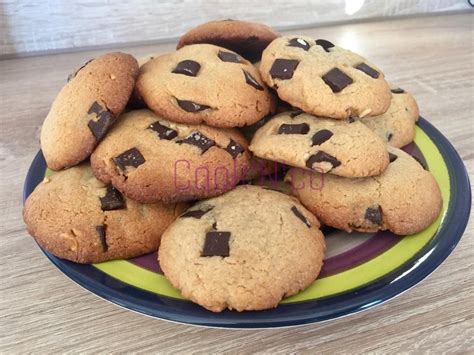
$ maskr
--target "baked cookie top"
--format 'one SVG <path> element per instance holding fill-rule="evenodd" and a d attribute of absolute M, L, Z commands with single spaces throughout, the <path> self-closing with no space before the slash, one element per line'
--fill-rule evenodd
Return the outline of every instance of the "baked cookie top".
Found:
<path fill-rule="evenodd" d="M 357 54 L 334 45 L 330 42 L 322 39 L 315 40 L 309 37 L 296 35 L 277 38 L 264 50 L 259 68 L 262 78 L 268 85 L 276 90 L 280 98 L 292 105 L 314 115 L 339 119 L 354 117 L 374 116 L 382 114 L 388 109 L 391 97 L 389 87 L 385 80 L 382 71 L 364 58 Z"/>
<path fill-rule="evenodd" d="M 214 312 L 218 312 L 227 308 L 239 311 L 250 310 L 260 310 L 275 307 L 282 298 L 295 294 L 310 285 L 318 275 L 321 268 L 325 250 L 325 244 L 318 220 L 293 197 L 257 186 L 243 185 L 221 196 L 200 202 L 194 205 L 170 226 L 164 234 L 159 251 L 160 264 L 165 275 L 176 288 L 187 298 Z"/>
<path fill-rule="evenodd" d="M 322 175 L 318 173 L 305 171 L 301 169 L 291 169 L 288 173 L 286 180 L 292 183 L 294 192 L 303 204 L 318 217 L 323 224 L 350 232 L 354 230 L 366 232 L 375 232 L 379 230 L 389 230 L 396 234 L 405 235 L 416 233 L 428 227 L 438 216 L 442 206 L 442 198 L 437 182 L 431 173 L 423 168 L 419 162 L 403 151 L 396 148 L 389 147 L 390 158 L 391 162 L 388 167 L 381 175 L 363 178 L 344 178 L 333 175 Z"/>
<path fill-rule="evenodd" d="M 57 170 L 78 164 L 89 156 L 99 141 L 104 138 L 110 128 L 114 124 L 116 117 L 123 112 L 132 91 L 139 71 L 137 61 L 131 55 L 116 52 L 106 54 L 88 62 L 71 75 L 67 84 L 63 87 L 54 101 L 42 127 L 41 134 L 41 148 L 49 168 Z"/>
<path fill-rule="evenodd" d="M 270 27 L 260 23 L 236 20 L 228 20 L 212 21 L 200 25 L 186 32 L 179 40 L 177 45 L 177 49 L 192 44 L 204 43 L 211 44 L 226 48 L 238 53 L 250 61 L 254 62 L 259 60 L 263 51 L 275 38 L 279 37 L 278 33 Z"/>
<path fill-rule="evenodd" d="M 249 148 L 256 156 L 266 159 L 276 161 L 296 167 L 348 177 L 360 177 L 377 175 L 385 170 L 389 162 L 389 157 L 386 146 L 382 139 L 363 124 L 357 121 L 336 120 L 317 117 L 298 111 L 279 113 L 256 131 Z"/>
<path fill-rule="evenodd" d="M 91 157 L 91 163 L 95 176 L 106 183 L 110 182 L 127 196 L 141 202 L 148 203 L 158 201 L 172 202 L 202 198 L 218 195 L 233 188 L 240 180 L 248 169 L 250 156 L 245 138 L 235 129 L 218 129 L 202 125 L 190 125 L 173 123 L 145 109 L 145 110 L 132 111 L 122 115 L 119 121 L 95 150 Z"/>
<path fill-rule="evenodd" d="M 149 108 L 165 118 L 175 122 L 194 124 L 204 123 L 211 126 L 220 127 L 239 127 L 254 123 L 272 111 L 275 104 L 274 99 L 262 82 L 259 72 L 251 63 L 235 53 L 227 49 L 207 44 L 198 44 L 184 47 L 176 52 L 159 56 L 145 63 L 140 69 L 140 73 L 137 83 L 137 90 Z"/>
<path fill-rule="evenodd" d="M 396 86 L 391 86 L 392 97 L 389 109 L 383 115 L 372 117 L 365 117 L 359 120 L 366 125 L 389 144 L 394 147 L 400 148 L 412 142 L 415 138 L 415 126 L 419 116 L 419 111 L 418 106 L 413 96 L 404 90 Z"/>
<path fill-rule="evenodd" d="M 82 164 L 66 170 L 57 172 L 39 184 L 26 201 L 23 213 L 24 219 L 29 232 L 44 249 L 58 257 L 81 263 L 90 263 L 137 256 L 157 250 L 163 232 L 167 227 L 187 206 L 183 204 L 172 204 L 166 205 L 161 203 L 144 205 L 124 197 L 121 193 L 110 185 L 106 185 L 95 178 L 89 164 Z"/>

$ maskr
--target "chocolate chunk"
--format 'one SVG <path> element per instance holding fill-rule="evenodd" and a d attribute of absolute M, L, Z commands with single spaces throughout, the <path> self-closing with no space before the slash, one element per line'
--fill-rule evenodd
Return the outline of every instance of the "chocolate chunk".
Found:
<path fill-rule="evenodd" d="M 104 109 L 96 100 L 91 106 L 88 111 L 87 114 L 94 114 L 99 115 Z"/>
<path fill-rule="evenodd" d="M 291 79 L 300 61 L 296 60 L 286 59 L 276 59 L 273 64 L 270 70 L 270 74 L 272 78 L 276 78 L 286 80 Z"/>
<path fill-rule="evenodd" d="M 244 74 L 247 85 L 248 84 L 258 90 L 262 91 L 264 90 L 263 86 L 262 86 L 257 82 L 255 78 L 253 78 L 251 74 L 244 70 L 242 70 Z"/>
<path fill-rule="evenodd" d="M 377 78 L 379 77 L 380 73 L 364 63 L 358 64 L 355 68 L 365 73 L 371 77 L 376 79 Z"/>
<path fill-rule="evenodd" d="M 234 159 L 240 154 L 244 152 L 245 150 L 240 144 L 231 139 L 230 140 L 230 141 L 226 148 L 225 149 L 232 157 Z"/>
<path fill-rule="evenodd" d="M 69 75 L 68 74 L 67 82 L 68 82 L 77 76 L 77 74 L 91 62 L 95 59 L 91 59 L 86 62 L 79 68 L 73 73 Z"/>
<path fill-rule="evenodd" d="M 310 47 L 310 44 L 306 41 L 304 39 L 298 38 L 294 38 L 290 40 L 288 46 L 301 48 L 305 50 L 306 51 L 308 51 Z"/>
<path fill-rule="evenodd" d="M 242 58 L 238 55 L 234 53 L 229 52 L 219 51 L 218 53 L 218 57 L 224 62 L 240 63 L 242 62 Z"/>
<path fill-rule="evenodd" d="M 178 102 L 179 107 L 188 112 L 197 112 L 202 111 L 209 108 L 209 106 L 204 105 L 193 102 L 192 101 L 182 100 L 177 99 L 177 104 Z"/>
<path fill-rule="evenodd" d="M 189 210 L 179 217 L 182 218 L 193 218 L 200 219 L 200 218 L 214 208 L 212 207 L 209 208 L 204 210 L 193 210 L 189 211 Z"/>
<path fill-rule="evenodd" d="M 205 257 L 214 256 L 229 257 L 229 242 L 231 234 L 230 232 L 210 231 L 207 232 L 204 246 L 201 256 Z"/>
<path fill-rule="evenodd" d="M 391 89 L 391 92 L 395 94 L 401 94 L 406 92 L 402 89 L 400 88 L 394 88 L 396 89 Z"/>
<path fill-rule="evenodd" d="M 182 74 L 188 76 L 190 76 L 195 77 L 199 71 L 201 66 L 198 62 L 191 60 L 186 60 L 179 62 L 175 69 L 171 73 Z"/>
<path fill-rule="evenodd" d="M 392 139 L 393 135 L 393 134 L 389 132 L 387 134 L 387 141 L 391 142 L 389 141 Z"/>
<path fill-rule="evenodd" d="M 317 40 L 316 41 L 316 45 L 323 47 L 323 48 L 326 52 L 330 52 L 329 49 L 330 48 L 334 47 L 334 44 L 329 41 L 323 39 L 319 39 Z"/>
<path fill-rule="evenodd" d="M 102 248 L 102 251 L 105 252 L 108 250 L 108 247 L 106 239 L 106 225 L 99 225 L 95 227 L 98 237 L 99 237 Z"/>
<path fill-rule="evenodd" d="M 326 129 L 324 129 L 315 133 L 312 138 L 312 144 L 313 146 L 318 145 L 320 145 L 329 139 L 333 136 L 333 133 L 330 131 Z"/>
<path fill-rule="evenodd" d="M 294 206 L 291 209 L 291 210 L 295 215 L 298 218 L 309 228 L 311 227 L 311 225 L 310 223 L 302 213 Z"/>
<path fill-rule="evenodd" d="M 374 208 L 367 208 L 366 212 L 365 213 L 365 218 L 371 222 L 375 224 L 380 225 L 382 224 L 382 210 L 380 206 L 378 206 Z"/>
<path fill-rule="evenodd" d="M 398 156 L 394 154 L 389 152 L 389 159 L 390 163 L 394 162 L 398 157 Z"/>
<path fill-rule="evenodd" d="M 177 131 L 169 127 L 162 125 L 161 125 L 159 121 L 157 121 L 149 125 L 148 129 L 152 130 L 157 133 L 158 137 L 161 139 L 170 140 L 174 139 L 178 135 Z"/>
<path fill-rule="evenodd" d="M 92 119 L 88 122 L 88 126 L 92 133 L 95 137 L 97 141 L 102 140 L 110 128 L 111 128 L 115 121 L 115 117 L 112 113 L 108 111 L 103 107 L 96 101 L 95 101 L 88 110 L 87 114 L 89 115 L 96 114 L 97 121 Z"/>
<path fill-rule="evenodd" d="M 215 142 L 211 139 L 205 136 L 205 135 L 198 131 L 194 131 L 191 133 L 186 137 L 182 140 L 181 140 L 177 143 L 183 143 L 193 145 L 201 149 L 201 154 L 205 153 L 208 149 L 215 145 Z"/>
<path fill-rule="evenodd" d="M 125 200 L 124 199 L 121 193 L 115 188 L 111 185 L 107 185 L 106 190 L 106 194 L 105 196 L 100 198 L 101 205 L 101 209 L 104 211 L 108 211 L 122 209 L 126 208 Z"/>
<path fill-rule="evenodd" d="M 343 72 L 337 68 L 334 68 L 331 70 L 322 77 L 323 81 L 329 86 L 334 93 L 337 93 L 343 90 L 344 88 L 353 83 L 353 80 L 347 75 Z"/>
<path fill-rule="evenodd" d="M 300 123 L 302 124 L 283 124 L 279 127 L 278 134 L 307 134 L 309 131 L 309 125 L 305 123 Z"/>
<path fill-rule="evenodd" d="M 334 157 L 322 151 L 318 151 L 317 153 L 309 157 L 307 161 L 306 162 L 306 166 L 311 169 L 312 169 L 314 163 L 323 162 L 327 162 L 331 163 L 333 168 L 337 167 L 342 163 Z"/>
<path fill-rule="evenodd" d="M 292 119 L 293 118 L 303 113 L 303 111 L 301 110 L 296 110 L 298 111 L 293 111 L 289 113 L 289 115 Z"/>
<path fill-rule="evenodd" d="M 118 167 L 123 171 L 125 171 L 127 166 L 136 167 L 140 166 L 141 165 L 145 162 L 145 160 L 143 156 L 137 148 L 132 148 L 128 150 L 113 158 L 113 160 Z"/>
<path fill-rule="evenodd" d="M 357 117 L 351 116 L 349 116 L 348 121 L 350 123 L 352 123 L 356 121 L 357 119 Z"/>

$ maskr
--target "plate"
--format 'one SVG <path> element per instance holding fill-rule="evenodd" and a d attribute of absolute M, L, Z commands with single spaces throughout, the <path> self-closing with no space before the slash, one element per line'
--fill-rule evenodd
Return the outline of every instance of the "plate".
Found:
<path fill-rule="evenodd" d="M 399 295 L 424 279 L 446 259 L 460 240 L 470 215 L 471 199 L 470 183 L 463 162 L 449 141 L 425 119 L 421 118 L 417 124 L 415 142 L 403 148 L 407 152 L 416 158 L 432 172 L 439 184 L 444 201 L 441 214 L 431 226 L 418 234 L 400 237 L 388 232 L 350 234 L 329 229 L 325 231 L 328 248 L 324 266 L 318 279 L 304 291 L 283 301 L 277 308 L 258 312 L 244 312 L 228 311 L 213 313 L 182 298 L 179 292 L 170 285 L 162 274 L 156 259 L 156 253 L 126 260 L 118 260 L 89 265 L 83 265 L 63 260 L 43 251 L 50 261 L 72 280 L 96 295 L 127 309 L 165 320 L 203 326 L 235 328 L 259 328 L 292 326 L 334 319 L 368 309 Z M 24 188 L 24 201 L 42 180 L 47 172 L 45 160 L 40 150 L 33 161 L 27 175 Z"/>

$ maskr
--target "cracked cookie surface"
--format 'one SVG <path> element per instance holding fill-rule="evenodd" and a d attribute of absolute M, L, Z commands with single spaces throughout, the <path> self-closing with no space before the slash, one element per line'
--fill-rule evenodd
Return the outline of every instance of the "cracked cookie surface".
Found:
<path fill-rule="evenodd" d="M 95 147 L 103 138 L 123 111 L 132 92 L 139 69 L 137 62 L 131 55 L 116 52 L 106 54 L 90 61 L 70 75 L 67 84 L 63 87 L 54 101 L 41 129 L 41 148 L 49 168 L 56 170 L 76 165 L 89 157 Z"/>
<path fill-rule="evenodd" d="M 350 117 L 359 117 L 380 115 L 386 111 L 390 104 L 390 89 L 381 70 L 361 56 L 337 46 L 328 41 L 319 39 L 315 40 L 306 36 L 284 36 L 276 39 L 264 50 L 259 68 L 262 78 L 267 85 L 275 89 L 281 99 L 306 112 L 319 116 L 343 119 Z"/>
<path fill-rule="evenodd" d="M 135 257 L 158 249 L 162 233 L 172 221 L 186 209 L 186 204 L 172 204 L 166 205 L 161 203 L 144 205 L 124 197 L 110 185 L 104 184 L 95 178 L 89 164 L 82 164 L 71 168 L 55 173 L 38 185 L 28 198 L 25 204 L 23 215 L 28 231 L 44 249 L 58 257 L 81 263 L 92 263 L 115 259 Z"/>
<path fill-rule="evenodd" d="M 386 146 L 382 139 L 360 122 L 351 122 L 317 117 L 298 111 L 292 111 L 279 114 L 272 118 L 262 127 L 257 130 L 251 142 L 250 149 L 256 156 L 269 160 L 276 161 L 296 167 L 348 177 L 360 177 L 377 175 L 386 169 L 389 162 L 389 158 Z"/>
<path fill-rule="evenodd" d="M 207 44 L 197 44 L 184 47 L 173 53 L 161 55 L 147 62 L 140 68 L 140 72 L 137 82 L 137 91 L 149 108 L 170 121 L 192 124 L 204 123 L 211 126 L 220 127 L 240 127 L 255 123 L 274 109 L 275 101 L 269 91 L 262 82 L 258 70 L 248 61 L 237 54 L 227 49 Z"/>
<path fill-rule="evenodd" d="M 293 197 L 255 186 L 243 185 L 219 197 L 202 201 L 194 205 L 174 222 L 163 235 L 159 253 L 160 264 L 165 275 L 175 287 L 179 289 L 183 296 L 214 312 L 218 312 L 227 308 L 239 311 L 250 310 L 259 310 L 276 307 L 281 298 L 295 294 L 309 286 L 318 275 L 322 265 L 325 249 L 325 244 L 318 220 Z"/>
<path fill-rule="evenodd" d="M 385 171 L 379 176 L 360 178 L 344 178 L 332 175 L 321 176 L 321 174 L 293 168 L 289 171 L 286 178 L 292 184 L 294 193 L 306 207 L 316 215 L 323 224 L 347 231 L 375 232 L 381 230 L 389 230 L 398 235 L 406 235 L 419 232 L 428 227 L 438 216 L 442 206 L 442 199 L 439 187 L 433 175 L 424 169 L 419 162 L 403 151 L 396 148 L 389 147 L 390 158 L 391 162 Z"/>
<path fill-rule="evenodd" d="M 245 138 L 235 129 L 219 129 L 203 125 L 194 125 L 180 124 L 168 121 L 146 109 L 144 110 L 132 111 L 122 115 L 116 125 L 99 145 L 91 156 L 91 163 L 95 176 L 106 183 L 111 182 L 114 186 L 126 195 L 140 202 L 149 203 L 158 201 L 171 202 L 199 199 L 218 195 L 233 188 L 241 179 L 248 170 L 250 156 Z"/>
<path fill-rule="evenodd" d="M 400 148 L 410 143 L 415 139 L 416 127 L 416 123 L 419 118 L 419 110 L 416 102 L 413 96 L 399 87 L 393 86 L 391 90 L 392 96 L 390 107 L 385 113 L 379 116 L 371 117 L 365 117 L 359 120 L 366 125 L 393 147 Z"/>

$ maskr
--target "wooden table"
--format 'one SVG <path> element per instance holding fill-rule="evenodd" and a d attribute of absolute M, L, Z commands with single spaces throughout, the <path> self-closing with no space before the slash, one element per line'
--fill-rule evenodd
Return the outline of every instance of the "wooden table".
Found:
<path fill-rule="evenodd" d="M 317 351 L 326 353 L 376 351 L 474 351 L 473 297 L 474 293 L 474 252 L 473 225 L 471 221 L 460 244 L 446 262 L 420 285 L 383 305 L 359 314 L 326 323 L 286 329 L 262 330 L 237 330 L 207 329 L 171 323 L 150 318 L 121 309 L 92 295 L 69 280 L 47 260 L 26 232 L 21 218 L 23 181 L 29 164 L 38 150 L 40 126 L 55 96 L 72 70 L 101 51 L 94 51 L 0 61 L 1 134 L 0 139 L 0 211 L 1 215 L 0 282 L 0 352 L 13 351 L 57 352 L 62 351 L 114 351 L 211 352 L 224 351 L 244 353 L 260 351 L 268 352 Z M 388 78 L 414 94 L 418 101 L 422 115 L 432 122 L 455 146 L 465 162 L 472 177 L 474 156 L 473 138 L 474 92 L 473 13 L 446 16 L 426 17 L 308 29 L 297 31 L 318 38 L 325 38 L 362 53 L 383 68 Z M 121 48 L 138 56 L 172 50 L 173 44 L 152 46 Z"/>

